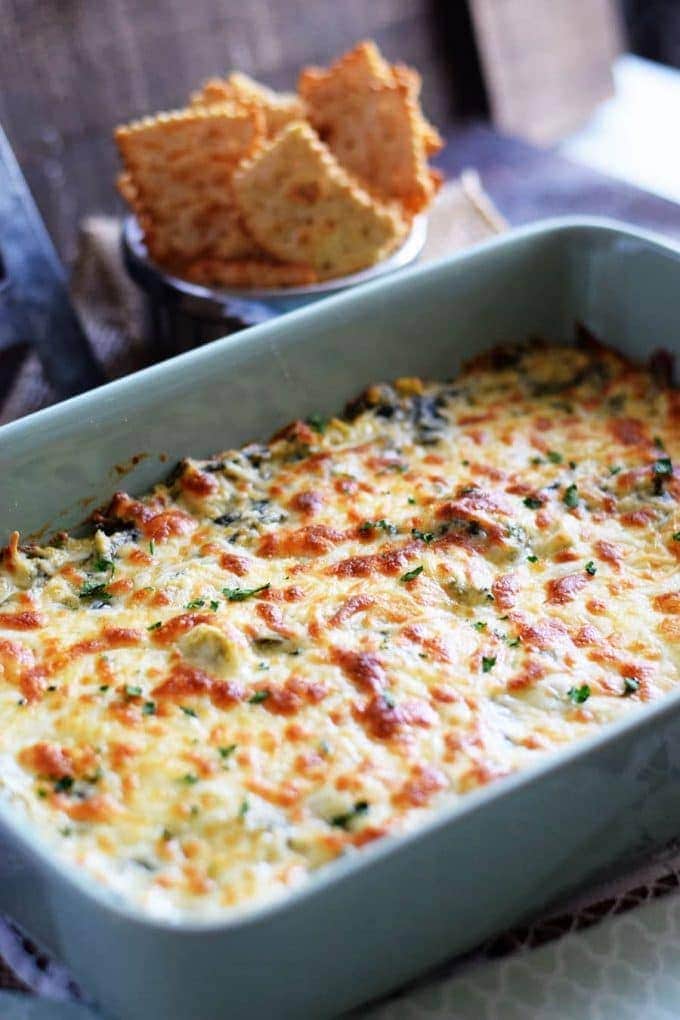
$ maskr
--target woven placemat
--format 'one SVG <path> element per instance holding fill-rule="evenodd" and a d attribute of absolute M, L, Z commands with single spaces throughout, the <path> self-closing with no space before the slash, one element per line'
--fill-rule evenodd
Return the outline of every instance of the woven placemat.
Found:
<path fill-rule="evenodd" d="M 124 270 L 120 253 L 120 222 L 109 217 L 90 217 L 81 225 L 79 252 L 72 274 L 71 293 L 95 354 L 111 380 L 154 362 L 154 350 L 144 341 L 143 300 Z M 552 909 L 542 918 L 499 935 L 463 958 L 458 958 L 385 1003 L 380 1012 L 381 1019 L 389 1017 L 391 1000 L 400 1008 L 425 985 L 439 983 L 468 966 L 543 945 L 562 936 L 592 926 L 607 917 L 621 913 L 675 891 L 680 887 L 680 848 L 673 846 L 615 880 L 598 886 Z M 469 171 L 443 188 L 432 209 L 422 261 L 429 261 L 483 241 L 505 230 L 506 224 L 485 192 L 475 171 Z M 11 921 L 0 919 L 0 989 L 23 991 L 53 999 L 82 1001 L 84 997 L 65 967 L 39 951 Z M 24 348 L 3 353 L 4 363 L 0 360 L 0 424 L 54 403 L 54 398 L 36 356 Z"/>

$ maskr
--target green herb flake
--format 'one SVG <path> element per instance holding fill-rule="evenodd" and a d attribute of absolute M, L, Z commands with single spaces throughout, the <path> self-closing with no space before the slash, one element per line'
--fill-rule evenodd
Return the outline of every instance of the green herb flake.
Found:
<path fill-rule="evenodd" d="M 99 686 L 99 691 L 103 693 L 109 690 L 109 686 L 108 684 L 104 684 Z"/>
<path fill-rule="evenodd" d="M 209 604 L 210 606 L 211 611 L 216 612 L 218 611 L 220 603 L 216 600 L 211 600 Z"/>
<path fill-rule="evenodd" d="M 94 562 L 93 565 L 94 570 L 98 572 L 106 572 L 110 570 L 113 573 L 115 566 L 113 561 L 104 557 L 97 557 Z"/>
<path fill-rule="evenodd" d="M 249 810 L 250 805 L 247 798 L 244 798 L 241 803 L 238 814 L 239 818 L 245 818 Z"/>
<path fill-rule="evenodd" d="M 162 621 L 157 621 L 147 627 L 147 630 L 152 631 L 159 629 L 162 625 Z"/>
<path fill-rule="evenodd" d="M 538 557 L 535 555 L 528 555 L 527 557 L 527 561 L 533 564 L 534 563 L 538 562 Z"/>
<path fill-rule="evenodd" d="M 198 718 L 196 711 L 189 707 L 181 705 L 180 708 L 183 713 L 188 716 L 192 718 Z"/>
<path fill-rule="evenodd" d="M 542 500 L 534 497 L 527 496 L 523 500 L 524 506 L 530 509 L 539 509 L 543 506 Z"/>
<path fill-rule="evenodd" d="M 179 781 L 187 785 L 194 785 L 198 782 L 198 778 L 195 774 L 187 773 Z"/>
<path fill-rule="evenodd" d="M 592 560 L 586 563 L 585 568 L 586 573 L 594 577 L 597 572 L 597 568 Z"/>
<path fill-rule="evenodd" d="M 624 683 L 623 696 L 626 697 L 635 693 L 639 690 L 640 684 L 639 680 L 634 677 L 624 677 Z"/>
<path fill-rule="evenodd" d="M 534 466 L 538 466 L 544 463 L 542 458 L 538 456 L 533 456 L 535 457 L 530 458 L 530 463 Z"/>
<path fill-rule="evenodd" d="M 487 623 L 483 621 L 477 621 L 473 623 L 474 629 L 480 632 L 487 629 Z"/>
<path fill-rule="evenodd" d="M 261 586 L 250 589 L 234 588 L 223 587 L 223 593 L 229 601 L 243 601 L 252 596 L 267 590 L 272 586 L 268 582 Z"/>
<path fill-rule="evenodd" d="M 578 466 L 576 461 L 572 460 L 569 461 L 569 466 L 571 470 L 575 470 Z"/>
<path fill-rule="evenodd" d="M 185 608 L 191 610 L 201 608 L 205 605 L 205 599 L 197 598 L 192 600 L 187 603 Z"/>
<path fill-rule="evenodd" d="M 574 508 L 578 506 L 579 503 L 578 488 L 576 484 L 572 483 L 566 489 L 563 496 L 563 501 L 566 506 L 570 508 Z"/>
<path fill-rule="evenodd" d="M 417 578 L 423 571 L 423 566 L 419 564 L 419 566 L 403 574 L 400 578 L 400 583 L 407 583 Z"/>
<path fill-rule="evenodd" d="M 248 700 L 248 704 L 259 704 L 267 700 L 270 696 L 270 691 L 266 689 L 262 689 L 256 691 Z"/>
<path fill-rule="evenodd" d="M 141 686 L 137 685 L 129 685 L 129 684 L 125 686 L 125 693 L 127 697 L 132 698 L 141 696 L 142 692 Z"/>
<path fill-rule="evenodd" d="M 218 747 L 218 752 L 222 759 L 226 760 L 235 752 L 237 748 L 237 744 L 230 744 L 232 745 Z"/>
<path fill-rule="evenodd" d="M 609 473 L 613 476 L 619 474 L 622 469 L 623 468 L 619 465 L 613 465 L 609 467 Z"/>
<path fill-rule="evenodd" d="M 361 800 L 356 802 L 353 808 L 348 812 L 334 816 L 329 822 L 332 826 L 341 828 L 346 831 L 355 819 L 365 814 L 369 808 L 369 802 Z"/>
<path fill-rule="evenodd" d="M 518 636 L 513 639 L 507 639 L 508 647 L 514 648 L 519 646 L 521 643 L 521 638 Z"/>
<path fill-rule="evenodd" d="M 74 784 L 74 780 L 72 776 L 65 775 L 58 779 L 54 784 L 54 791 L 57 793 L 70 791 Z"/>
<path fill-rule="evenodd" d="M 411 533 L 414 537 L 428 544 L 432 542 L 435 537 L 434 533 L 430 532 L 424 532 L 416 528 L 412 528 Z"/>
<path fill-rule="evenodd" d="M 680 531 L 676 531 L 672 536 L 672 540 L 676 542 L 680 542 Z"/>
<path fill-rule="evenodd" d="M 670 477 L 673 472 L 672 463 L 670 458 L 666 457 L 664 458 L 660 458 L 655 461 L 653 465 L 653 471 L 655 475 L 666 477 Z"/>
<path fill-rule="evenodd" d="M 663 441 L 660 436 L 655 436 L 653 440 L 655 446 L 659 449 L 665 451 L 666 447 Z"/>
<path fill-rule="evenodd" d="M 416 500 L 413 496 L 409 496 L 407 501 L 409 505 L 416 505 Z"/>
<path fill-rule="evenodd" d="M 305 419 L 306 423 L 319 435 L 323 435 L 329 421 L 318 413 L 313 413 Z"/>
<path fill-rule="evenodd" d="M 156 705 L 154 701 L 145 701 L 142 707 L 142 715 L 147 716 L 156 714 Z"/>
<path fill-rule="evenodd" d="M 149 543 L 149 552 L 152 557 L 155 553 L 155 543 L 152 539 Z"/>
<path fill-rule="evenodd" d="M 575 704 L 582 704 L 587 701 L 591 694 L 591 689 L 586 683 L 577 688 L 571 687 L 567 692 L 567 697 Z"/>
<path fill-rule="evenodd" d="M 482 659 L 482 668 L 484 673 L 487 673 L 491 671 L 495 665 L 497 660 L 497 656 L 492 656 L 488 657 L 484 656 Z"/>
<path fill-rule="evenodd" d="M 563 461 L 563 456 L 558 452 L 553 450 L 549 450 L 547 454 L 548 459 L 551 463 L 556 464 L 561 464 Z"/>
<path fill-rule="evenodd" d="M 84 599 L 97 599 L 101 601 L 107 602 L 111 600 L 113 596 L 107 590 L 106 584 L 102 583 L 92 584 L 94 583 L 85 583 L 79 591 L 79 598 Z"/>

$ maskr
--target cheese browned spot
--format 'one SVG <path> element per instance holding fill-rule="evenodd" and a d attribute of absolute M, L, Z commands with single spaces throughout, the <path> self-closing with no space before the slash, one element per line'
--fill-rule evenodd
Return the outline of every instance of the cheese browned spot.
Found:
<path fill-rule="evenodd" d="M 294 422 L 271 439 L 201 461 L 187 458 L 147 497 L 119 493 L 95 517 L 89 538 L 59 537 L 52 546 L 23 545 L 12 534 L 0 565 L 0 749 L 4 795 L 29 817 L 57 853 L 155 915 L 210 917 L 280 896 L 344 852 L 420 825 L 431 813 L 662 696 L 677 685 L 680 658 L 679 521 L 680 405 L 677 394 L 606 349 L 557 349 L 529 345 L 483 354 L 451 384 L 405 379 L 369 387 L 340 418 Z"/>

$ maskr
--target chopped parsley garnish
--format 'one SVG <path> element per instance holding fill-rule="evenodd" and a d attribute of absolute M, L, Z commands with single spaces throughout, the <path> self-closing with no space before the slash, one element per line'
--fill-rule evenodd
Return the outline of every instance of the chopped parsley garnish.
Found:
<path fill-rule="evenodd" d="M 680 531 L 676 531 L 672 536 L 672 540 L 678 542 L 680 542 Z"/>
<path fill-rule="evenodd" d="M 310 415 L 305 419 L 307 424 L 318 434 L 322 435 L 324 433 L 328 423 L 327 419 L 317 413 L 315 413 Z"/>
<path fill-rule="evenodd" d="M 105 692 L 109 690 L 109 685 L 107 684 L 102 684 L 104 685 L 100 685 L 99 690 L 101 692 Z"/>
<path fill-rule="evenodd" d="M 147 630 L 152 631 L 158 629 L 162 626 L 162 622 L 161 621 L 157 621 L 147 627 Z"/>
<path fill-rule="evenodd" d="M 533 456 L 535 457 L 530 458 L 530 463 L 535 466 L 540 466 L 543 462 L 542 458 L 538 456 Z"/>
<path fill-rule="evenodd" d="M 241 803 L 238 814 L 240 818 L 244 818 L 248 812 L 250 806 L 247 798 L 244 798 Z"/>
<path fill-rule="evenodd" d="M 430 532 L 424 532 L 416 528 L 412 528 L 411 533 L 414 537 L 428 544 L 433 541 L 435 537 L 434 533 Z"/>
<path fill-rule="evenodd" d="M 153 556 L 155 552 L 155 543 L 152 539 L 149 543 L 149 554 Z"/>
<path fill-rule="evenodd" d="M 518 647 L 521 642 L 521 638 L 518 636 L 513 639 L 507 639 L 508 647 Z"/>
<path fill-rule="evenodd" d="M 409 582 L 413 580 L 419 576 L 423 571 L 423 566 L 419 564 L 419 566 L 403 574 L 400 578 L 400 582 L 405 583 Z"/>
<path fill-rule="evenodd" d="M 198 781 L 198 777 L 194 774 L 188 773 L 181 777 L 180 781 L 188 785 L 195 785 Z"/>
<path fill-rule="evenodd" d="M 220 605 L 219 601 L 215 600 L 211 600 L 209 604 L 212 611 L 215 612 L 219 609 L 219 605 Z"/>
<path fill-rule="evenodd" d="M 660 436 L 655 436 L 653 440 L 655 446 L 659 449 L 665 451 L 666 448 L 663 441 Z"/>
<path fill-rule="evenodd" d="M 554 464 L 559 464 L 563 462 L 563 456 L 558 452 L 553 450 L 549 450 L 547 454 L 549 461 Z"/>
<path fill-rule="evenodd" d="M 527 508 L 532 509 L 537 509 L 541 508 L 543 504 L 541 500 L 537 498 L 528 496 L 523 499 L 523 503 Z"/>
<path fill-rule="evenodd" d="M 494 656 L 488 657 L 484 656 L 482 659 L 482 668 L 484 673 L 490 672 L 496 663 L 498 657 Z"/>
<path fill-rule="evenodd" d="M 575 470 L 577 466 L 577 462 L 570 460 L 569 463 L 569 467 L 572 469 L 570 470 Z"/>
<path fill-rule="evenodd" d="M 190 601 L 186 604 L 186 609 L 193 609 L 202 608 L 205 604 L 205 599 L 197 598 Z"/>
<path fill-rule="evenodd" d="M 223 587 L 223 593 L 229 601 L 242 601 L 260 592 L 268 590 L 271 586 L 269 582 L 261 586 L 249 589 Z"/>
<path fill-rule="evenodd" d="M 654 474 L 663 477 L 668 477 L 672 475 L 673 471 L 671 459 L 667 457 L 665 458 L 659 458 L 654 462 L 653 469 Z"/>
<path fill-rule="evenodd" d="M 577 688 L 572 687 L 567 692 L 567 697 L 575 704 L 582 704 L 590 698 L 591 690 L 590 688 L 586 683 Z"/>
<path fill-rule="evenodd" d="M 265 701 L 270 695 L 270 691 L 266 689 L 262 689 L 255 692 L 248 700 L 248 704 L 259 704 Z"/>
<path fill-rule="evenodd" d="M 137 697 L 141 696 L 142 692 L 141 686 L 137 685 L 129 685 L 129 684 L 125 686 L 125 691 L 126 695 L 130 698 Z"/>
<path fill-rule="evenodd" d="M 585 570 L 590 576 L 594 576 L 597 572 L 597 568 L 592 560 L 587 562 L 585 566 Z"/>
<path fill-rule="evenodd" d="M 477 621 L 472 624 L 476 630 L 481 632 L 487 629 L 487 623 L 483 621 Z"/>
<path fill-rule="evenodd" d="M 363 800 L 356 802 L 353 808 L 348 812 L 334 816 L 330 821 L 330 825 L 347 830 L 353 821 L 367 812 L 369 808 L 368 802 Z"/>
<path fill-rule="evenodd" d="M 566 489 L 563 496 L 563 501 L 566 506 L 570 508 L 574 508 L 578 506 L 579 500 L 577 484 L 571 483 Z"/>
<path fill-rule="evenodd" d="M 156 705 L 154 701 L 145 701 L 142 707 L 142 714 L 146 716 L 147 715 L 152 715 L 156 714 Z"/>
<path fill-rule="evenodd" d="M 358 530 L 364 534 L 374 529 L 379 529 L 391 534 L 396 534 L 398 530 L 397 526 L 383 519 L 375 521 L 363 521 Z"/>
<path fill-rule="evenodd" d="M 620 465 L 614 465 L 609 467 L 610 476 L 611 475 L 615 475 L 619 473 L 622 469 Z"/>
<path fill-rule="evenodd" d="M 113 560 L 103 557 L 97 557 L 94 562 L 93 566 L 95 571 L 99 572 L 114 571 L 115 567 Z"/>
<path fill-rule="evenodd" d="M 218 747 L 218 752 L 223 759 L 227 759 L 235 752 L 237 748 L 237 744 L 230 744 L 232 745 Z"/>
<path fill-rule="evenodd" d="M 66 792 L 70 791 L 74 784 L 74 780 L 71 776 L 65 775 L 56 781 L 54 785 L 54 791 L 58 793 L 61 792 Z"/>
<path fill-rule="evenodd" d="M 179 706 L 182 712 L 186 715 L 193 718 L 198 718 L 196 711 L 189 707 L 185 706 Z"/>
<path fill-rule="evenodd" d="M 107 591 L 107 587 L 105 583 L 85 583 L 78 594 L 80 599 L 96 599 L 107 602 L 111 600 L 113 596 Z"/>
<path fill-rule="evenodd" d="M 535 563 L 538 562 L 538 557 L 535 555 L 528 555 L 527 557 L 527 561 L 531 563 Z"/>
<path fill-rule="evenodd" d="M 414 505 L 416 504 L 416 500 L 414 497 L 410 496 L 409 496 L 407 501 L 409 505 Z"/>

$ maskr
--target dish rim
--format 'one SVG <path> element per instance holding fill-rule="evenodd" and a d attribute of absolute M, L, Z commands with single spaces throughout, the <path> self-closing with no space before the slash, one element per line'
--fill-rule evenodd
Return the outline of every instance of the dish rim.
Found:
<path fill-rule="evenodd" d="M 134 261 L 138 272 L 155 274 L 161 282 L 184 296 L 217 302 L 233 299 L 257 301 L 285 301 L 296 298 L 309 298 L 326 296 L 385 276 L 414 262 L 422 251 L 427 238 L 428 220 L 427 214 L 422 213 L 414 217 L 411 228 L 402 243 L 386 257 L 374 264 L 350 274 L 310 284 L 286 287 L 250 288 L 208 286 L 194 283 L 172 273 L 166 271 L 149 256 L 140 227 L 134 215 L 127 215 L 122 224 L 121 239 L 125 256 Z"/>
<path fill-rule="evenodd" d="M 163 917 L 152 914 L 132 900 L 126 900 L 79 869 L 68 859 L 56 855 L 52 844 L 9 797 L 0 796 L 0 824 L 15 843 L 15 853 L 27 856 L 48 877 L 60 880 L 118 918 L 153 930 L 191 936 L 218 934 L 265 922 L 275 915 L 295 908 L 305 899 L 322 894 L 328 885 L 349 880 L 357 869 L 369 867 L 464 817 L 480 810 L 495 799 L 535 783 L 578 758 L 607 746 L 635 727 L 641 728 L 661 716 L 672 713 L 680 702 L 680 688 L 631 716 L 606 725 L 601 731 L 547 755 L 545 759 L 465 796 L 433 813 L 414 830 L 396 835 L 389 835 L 310 874 L 304 883 L 275 899 L 203 919 L 191 916 Z M 40 427 L 49 427 L 71 413 L 77 403 L 85 417 L 104 395 L 113 398 L 126 387 L 141 387 L 142 393 L 179 370 L 184 373 L 193 366 L 216 358 L 231 345 L 249 342 L 251 329 L 265 334 L 277 325 L 277 319 L 213 342 L 0 427 L 0 440 L 21 439 Z M 489 251 L 514 245 L 520 240 L 556 233 L 592 229 L 644 242 L 665 252 L 680 256 L 680 242 L 609 218 L 569 216 L 556 217 L 510 231 L 464 251 L 363 285 L 358 293 L 386 289 L 471 259 Z M 329 311 L 355 299 L 356 290 L 352 289 L 286 314 L 289 333 L 301 319 Z M 0 883 L 5 881 L 0 870 Z"/>

